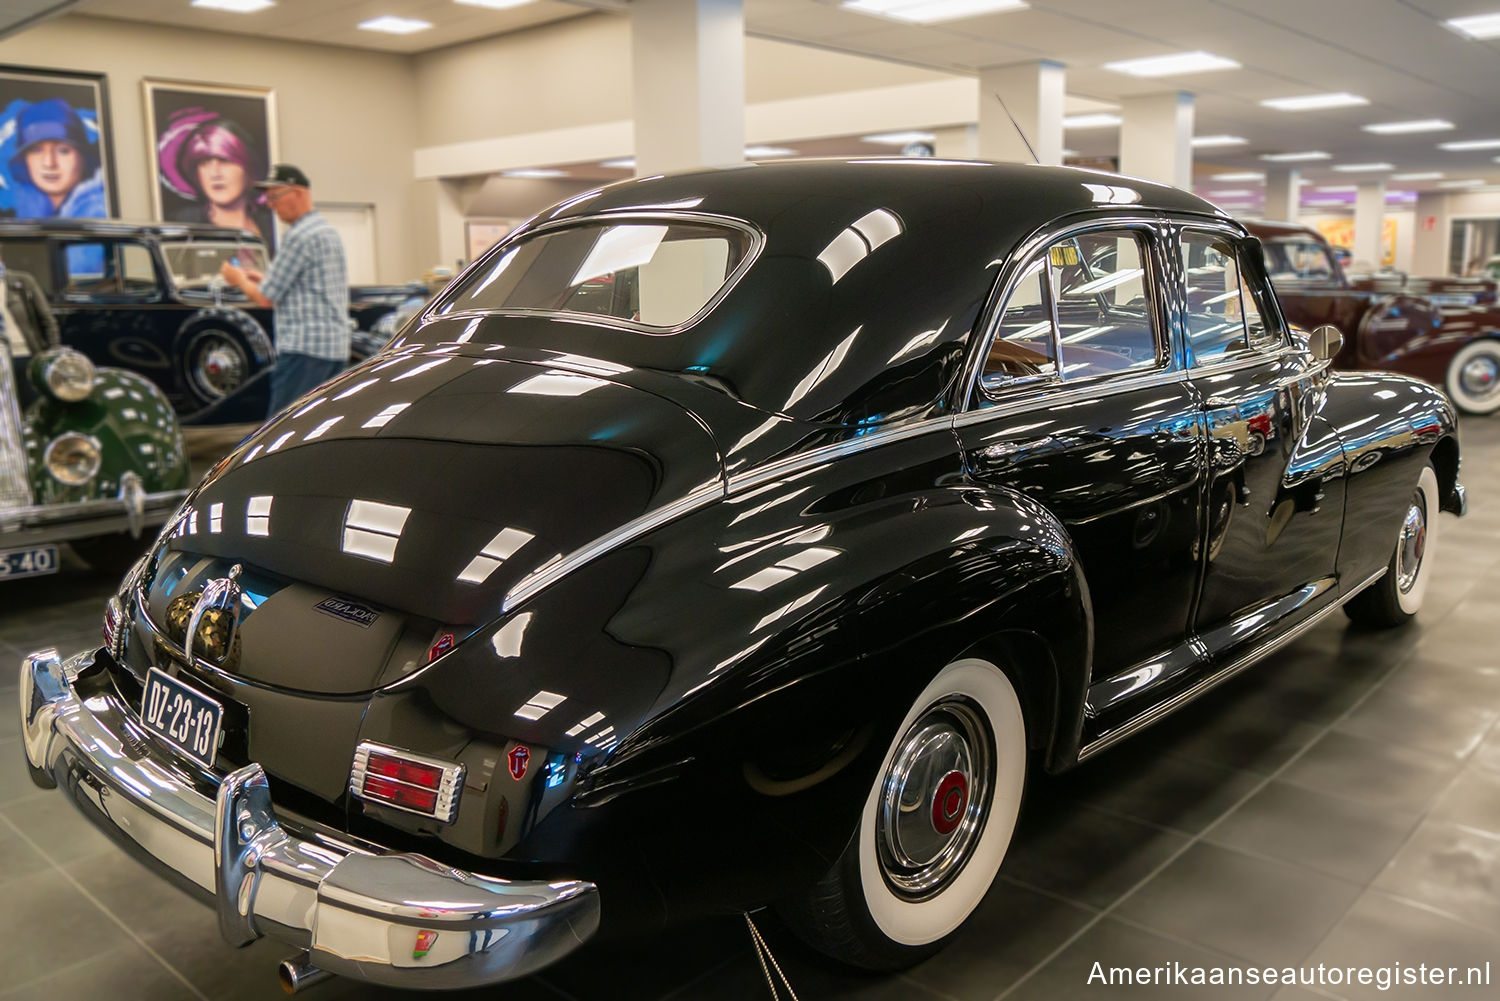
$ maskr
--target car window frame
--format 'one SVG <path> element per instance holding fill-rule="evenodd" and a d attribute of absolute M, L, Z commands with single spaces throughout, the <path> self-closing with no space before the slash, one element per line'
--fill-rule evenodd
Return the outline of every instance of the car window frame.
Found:
<path fill-rule="evenodd" d="M 1267 271 L 1260 242 L 1235 225 L 1209 218 L 1171 217 L 1166 220 L 1167 240 L 1173 247 L 1175 329 L 1181 332 L 1183 369 L 1196 378 L 1202 373 L 1242 368 L 1280 357 L 1293 348 L 1289 324 L 1281 310 Z M 1250 277 L 1246 281 L 1254 298 L 1256 281 L 1265 295 L 1256 298 L 1256 305 L 1263 319 L 1274 326 L 1276 335 L 1272 344 L 1259 346 L 1249 345 L 1247 324 L 1247 347 L 1204 364 L 1195 364 L 1187 328 L 1188 303 L 1186 289 L 1186 274 L 1180 248 L 1183 235 L 1189 231 L 1210 233 L 1227 239 L 1234 248 L 1241 275 Z M 1256 253 L 1248 252 L 1254 244 Z"/>
<path fill-rule="evenodd" d="M 714 312 L 740 282 L 759 258 L 765 246 L 766 236 L 759 227 L 744 219 L 715 213 L 681 210 L 631 211 L 603 211 L 517 227 L 468 266 L 446 286 L 420 314 L 420 324 L 438 318 L 466 318 L 497 315 L 539 316 L 611 327 L 647 336 L 672 336 L 692 329 Z M 523 241 L 557 231 L 581 227 L 641 222 L 717 226 L 738 230 L 749 238 L 750 245 L 743 257 L 729 273 L 715 294 L 691 316 L 670 327 L 599 314 L 572 313 L 555 310 L 522 307 L 484 308 L 439 310 L 452 304 L 471 273 L 482 269 Z"/>
<path fill-rule="evenodd" d="M 1163 256 L 1163 220 L 1160 214 L 1139 212 L 1119 215 L 1089 215 L 1039 230 L 1025 240 L 1007 260 L 979 327 L 983 332 L 969 363 L 961 413 L 981 412 L 1031 398 L 1041 398 L 1054 391 L 1105 388 L 1117 384 L 1128 387 L 1179 375 L 1184 359 L 1178 346 L 1168 290 L 1174 273 Z M 1144 236 L 1145 249 L 1142 256 L 1153 332 L 1157 343 L 1157 361 L 1153 367 L 1066 378 L 1054 290 L 1048 264 L 1045 292 L 1052 314 L 1057 373 L 1050 376 L 1024 378 L 995 391 L 984 385 L 983 369 L 1007 305 L 1029 266 L 1056 243 L 1101 230 L 1138 232 Z"/>
<path fill-rule="evenodd" d="M 51 238 L 49 242 L 53 246 L 52 263 L 55 276 L 64 280 L 55 283 L 55 302 L 72 305 L 100 304 L 113 306 L 156 302 L 160 300 L 163 288 L 162 269 L 154 243 L 149 237 L 135 234 L 128 235 L 80 233 Z M 121 260 L 120 248 L 127 245 L 139 246 L 145 250 L 153 272 L 153 283 L 151 289 L 138 292 L 125 292 L 122 277 L 121 291 L 109 293 L 101 292 L 88 293 L 73 291 L 72 276 L 68 263 L 68 251 L 72 248 L 96 244 L 104 247 L 107 261 L 114 254 L 117 265 Z"/>

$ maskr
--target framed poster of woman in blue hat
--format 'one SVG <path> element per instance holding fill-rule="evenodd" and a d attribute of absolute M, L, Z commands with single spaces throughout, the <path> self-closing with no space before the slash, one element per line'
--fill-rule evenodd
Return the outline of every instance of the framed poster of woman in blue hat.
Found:
<path fill-rule="evenodd" d="M 254 184 L 265 178 L 276 153 L 274 141 L 274 93 L 268 89 L 216 87 L 145 80 L 144 84 L 151 143 L 152 192 L 157 218 L 169 221 L 196 221 L 242 229 L 263 239 L 269 248 L 274 246 L 273 214 Z"/>
<path fill-rule="evenodd" d="M 107 113 L 108 99 L 104 75 L 0 66 L 0 218 L 48 218 L 63 217 L 106 218 L 116 215 Z"/>

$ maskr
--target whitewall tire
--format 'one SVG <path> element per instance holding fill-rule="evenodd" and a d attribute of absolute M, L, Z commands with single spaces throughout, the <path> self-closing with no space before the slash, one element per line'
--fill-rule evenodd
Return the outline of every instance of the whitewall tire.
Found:
<path fill-rule="evenodd" d="M 864 803 L 855 836 L 836 865 L 805 898 L 785 909 L 789 924 L 818 949 L 850 964 L 875 969 L 898 969 L 931 955 L 972 913 L 987 893 L 1009 846 L 1018 815 L 1027 773 L 1027 741 L 1022 707 L 1012 682 L 999 667 L 978 658 L 965 658 L 945 666 L 917 697 L 896 733 Z"/>
<path fill-rule="evenodd" d="M 1345 605 L 1345 609 L 1352 621 L 1373 628 L 1388 628 L 1405 624 L 1421 610 L 1431 576 L 1438 541 L 1440 504 L 1439 487 L 1435 471 L 1430 464 L 1422 470 L 1399 527 L 1385 575 Z"/>
<path fill-rule="evenodd" d="M 1458 352 L 1450 362 L 1445 381 L 1448 394 L 1458 409 L 1468 414 L 1487 415 L 1500 411 L 1500 339 L 1490 338 L 1471 342 Z"/>

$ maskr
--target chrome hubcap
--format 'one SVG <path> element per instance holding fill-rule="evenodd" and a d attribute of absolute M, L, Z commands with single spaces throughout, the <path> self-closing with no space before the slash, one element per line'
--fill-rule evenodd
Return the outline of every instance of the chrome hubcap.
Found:
<path fill-rule="evenodd" d="M 202 389 L 215 396 L 224 396 L 239 386 L 244 379 L 244 359 L 234 346 L 222 340 L 216 340 L 200 349 L 198 367 L 198 381 Z"/>
<path fill-rule="evenodd" d="M 883 784 L 878 813 L 877 852 L 885 879 L 896 893 L 912 900 L 932 896 L 959 873 L 976 847 L 984 824 L 994 770 L 993 741 L 979 709 L 966 699 L 957 696 L 933 704 L 904 736 Z"/>
<path fill-rule="evenodd" d="M 1427 534 L 1425 504 L 1422 494 L 1419 490 L 1412 499 L 1402 527 L 1398 548 L 1397 562 L 1398 586 L 1402 594 L 1411 592 L 1418 578 L 1425 549 Z"/>
<path fill-rule="evenodd" d="M 1475 396 L 1486 396 L 1500 388 L 1500 358 L 1490 355 L 1482 355 L 1467 362 L 1460 371 L 1460 384 L 1465 393 Z"/>

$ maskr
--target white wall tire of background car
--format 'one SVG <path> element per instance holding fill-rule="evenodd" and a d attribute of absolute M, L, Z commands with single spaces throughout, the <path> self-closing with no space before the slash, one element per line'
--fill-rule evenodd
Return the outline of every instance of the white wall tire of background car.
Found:
<path fill-rule="evenodd" d="M 955 661 L 944 668 L 922 692 L 898 730 L 864 806 L 857 836 L 859 877 L 866 909 L 879 931 L 898 945 L 919 947 L 938 942 L 956 930 L 980 903 L 990 886 L 1010 844 L 1020 806 L 1027 771 L 1025 725 L 1019 698 L 1005 673 L 987 661 L 972 658 Z M 992 780 L 983 827 L 961 870 L 935 894 L 923 900 L 907 900 L 889 885 L 877 851 L 880 801 L 898 752 L 914 727 L 934 705 L 958 696 L 981 710 L 994 741 Z"/>
<path fill-rule="evenodd" d="M 1500 339 L 1492 337 L 1471 342 L 1455 354 L 1449 365 L 1445 381 L 1445 388 L 1456 406 L 1465 414 L 1486 415 L 1500 411 Z"/>

